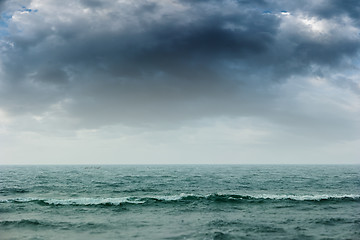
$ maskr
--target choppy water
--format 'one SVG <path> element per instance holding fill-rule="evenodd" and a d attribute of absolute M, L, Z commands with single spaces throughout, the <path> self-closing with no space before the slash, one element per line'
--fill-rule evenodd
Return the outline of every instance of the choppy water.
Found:
<path fill-rule="evenodd" d="M 360 166 L 288 166 L 284 165 L 264 166 L 247 165 L 225 166 L 101 166 L 97 167 L 81 166 L 0 166 L 0 239 L 168 239 L 360 239 Z"/>

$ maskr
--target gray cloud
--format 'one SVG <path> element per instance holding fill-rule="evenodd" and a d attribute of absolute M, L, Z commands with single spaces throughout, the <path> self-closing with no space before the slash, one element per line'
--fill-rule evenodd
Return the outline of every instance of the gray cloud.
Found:
<path fill-rule="evenodd" d="M 289 109 L 279 112 L 275 111 L 278 102 L 279 86 L 295 76 L 317 76 L 326 71 L 341 71 L 345 60 L 354 58 L 359 52 L 359 38 L 346 33 L 349 23 L 342 19 L 343 14 L 357 22 L 359 4 L 355 0 L 350 8 L 350 1 L 332 1 L 328 4 L 311 9 L 304 3 L 289 3 L 285 1 L 179 1 L 172 5 L 147 1 L 136 1 L 131 4 L 119 4 L 106 1 L 75 1 L 73 12 L 60 5 L 51 9 L 46 5 L 22 15 L 16 20 L 8 20 L 10 36 L 3 36 L 1 59 L 2 67 L 0 107 L 14 115 L 27 113 L 40 114 L 48 111 L 57 104 L 62 108 L 62 113 L 79 120 L 76 126 L 93 128 L 119 123 L 134 125 L 166 126 L 204 117 L 227 116 L 257 116 L 271 119 L 278 122 L 290 118 L 296 123 L 296 118 L 285 115 Z M 302 13 L 318 20 L 327 19 L 325 33 L 315 33 L 309 25 L 296 22 Z M 318 117 L 300 117 L 305 127 L 311 125 L 311 120 Z M 291 16 L 281 15 L 281 10 L 288 10 Z M 345 27 L 339 30 L 334 24 Z M 355 23 L 351 27 L 359 30 Z"/>
<path fill-rule="evenodd" d="M 345 0 L 341 1 L 335 0 L 331 0 L 327 2 L 326 3 L 319 6 L 313 10 L 315 14 L 319 15 L 321 17 L 328 18 L 332 18 L 337 17 L 344 14 L 351 18 L 353 20 L 358 22 L 360 17 L 360 5 L 359 1 L 353 0 Z"/>

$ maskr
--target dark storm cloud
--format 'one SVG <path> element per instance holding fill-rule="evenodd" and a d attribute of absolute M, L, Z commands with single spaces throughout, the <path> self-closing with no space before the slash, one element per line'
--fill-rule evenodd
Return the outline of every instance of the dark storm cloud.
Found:
<path fill-rule="evenodd" d="M 75 2 L 73 13 L 62 6 L 47 11 L 47 4 L 37 11 L 28 12 L 25 18 L 9 20 L 10 36 L 4 37 L 1 61 L 2 67 L 1 107 L 14 114 L 32 113 L 40 114 L 58 103 L 71 116 L 79 120 L 79 127 L 98 127 L 103 125 L 120 123 L 131 124 L 166 124 L 205 117 L 220 116 L 271 115 L 272 100 L 277 98 L 277 93 L 272 86 L 285 82 L 291 76 L 312 74 L 312 65 L 329 68 L 338 69 L 342 60 L 357 55 L 360 45 L 358 39 L 345 36 L 331 36 L 325 40 L 306 33 L 300 27 L 298 31 L 284 32 L 282 23 L 286 21 L 279 11 L 286 9 L 301 12 L 302 8 L 294 4 L 282 5 L 280 1 L 179 1 L 174 5 L 160 2 L 136 1 L 131 4 L 118 4 L 107 1 L 94 0 Z M 356 13 L 335 1 L 331 3 L 350 17 L 356 18 Z M 324 17 L 318 10 L 310 12 L 315 16 Z"/>
<path fill-rule="evenodd" d="M 321 17 L 328 18 L 338 17 L 339 16 L 343 14 L 348 16 L 355 21 L 359 21 L 360 15 L 360 2 L 356 0 L 328 0 L 330 1 L 326 1 L 326 5 L 325 3 L 313 9 L 313 12 Z"/>

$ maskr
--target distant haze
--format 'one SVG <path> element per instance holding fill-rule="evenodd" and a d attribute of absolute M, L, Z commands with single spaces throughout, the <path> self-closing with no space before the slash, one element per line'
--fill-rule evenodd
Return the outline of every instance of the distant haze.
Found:
<path fill-rule="evenodd" d="M 224 163 L 239 164 L 259 163 L 322 164 L 360 163 L 360 0 L 303 0 L 295 1 L 273 0 L 225 0 L 221 1 L 157 0 L 112 1 L 108 0 L 5 0 L 0 3 L 0 164 L 220 164 Z"/>

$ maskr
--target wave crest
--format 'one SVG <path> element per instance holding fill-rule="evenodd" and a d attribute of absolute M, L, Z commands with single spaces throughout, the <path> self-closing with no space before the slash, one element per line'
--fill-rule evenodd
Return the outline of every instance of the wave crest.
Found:
<path fill-rule="evenodd" d="M 134 197 L 134 196 L 115 198 L 82 198 L 60 199 L 30 198 L 0 199 L 0 203 L 23 203 L 34 202 L 47 205 L 81 205 L 85 206 L 96 205 L 107 205 L 138 204 L 142 204 L 154 202 L 184 202 L 197 201 L 228 202 L 241 202 L 245 201 L 249 202 L 254 201 L 306 201 L 360 201 L 360 195 L 351 194 L 341 195 L 271 195 L 267 194 L 257 195 L 248 195 L 226 194 L 213 194 L 203 195 L 185 194 L 183 193 L 178 195 L 156 196 Z"/>

